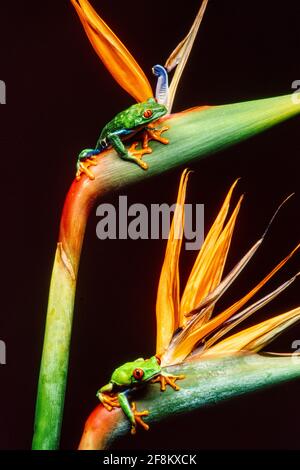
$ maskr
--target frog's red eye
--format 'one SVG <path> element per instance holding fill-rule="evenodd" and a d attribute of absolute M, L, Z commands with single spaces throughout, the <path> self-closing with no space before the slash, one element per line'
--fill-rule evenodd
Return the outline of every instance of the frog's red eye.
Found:
<path fill-rule="evenodd" d="M 144 111 L 143 116 L 146 118 L 150 118 L 153 114 L 153 112 L 149 109 L 148 109 Z"/>
<path fill-rule="evenodd" d="M 142 379 L 144 375 L 144 371 L 140 368 L 136 368 L 135 370 L 134 368 L 133 375 L 136 380 L 140 380 Z"/>

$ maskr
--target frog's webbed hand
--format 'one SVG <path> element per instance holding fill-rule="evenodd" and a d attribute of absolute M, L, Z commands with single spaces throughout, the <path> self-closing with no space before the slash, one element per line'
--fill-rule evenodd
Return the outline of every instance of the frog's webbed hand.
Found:
<path fill-rule="evenodd" d="M 139 150 L 136 149 L 138 142 L 134 142 L 128 150 L 126 148 L 120 138 L 115 134 L 110 134 L 107 138 L 120 157 L 125 160 L 133 162 L 139 165 L 144 170 L 148 169 L 147 163 L 142 160 L 142 155 L 152 153 L 152 149 L 148 147 L 147 148 L 143 148 Z"/>
<path fill-rule="evenodd" d="M 152 378 L 151 383 L 155 383 L 159 382 L 161 387 L 161 391 L 165 391 L 166 389 L 166 385 L 169 385 L 176 391 L 180 390 L 180 387 L 176 384 L 176 380 L 181 380 L 185 378 L 185 376 L 183 375 L 170 375 L 165 373 L 161 373 L 153 379 Z"/>
<path fill-rule="evenodd" d="M 121 406 L 118 399 L 118 394 L 103 392 L 98 391 L 97 394 L 96 394 L 100 401 L 103 405 L 108 411 L 112 411 L 113 408 Z"/>
<path fill-rule="evenodd" d="M 168 126 L 164 126 L 160 128 L 156 128 L 153 124 L 148 124 L 146 128 L 145 129 L 143 139 L 143 148 L 147 148 L 148 147 L 148 143 L 150 140 L 154 140 L 164 144 L 166 145 L 169 144 L 169 140 L 163 137 L 161 137 L 161 134 L 169 129 L 169 127 Z"/>
<path fill-rule="evenodd" d="M 76 168 L 77 168 L 76 176 L 76 180 L 79 181 L 81 177 L 82 174 L 84 174 L 89 178 L 92 180 L 96 178 L 95 177 L 91 170 L 88 168 L 91 166 L 95 166 L 98 164 L 95 160 L 95 156 L 99 154 L 101 150 L 93 149 L 83 149 L 78 156 Z"/>
<path fill-rule="evenodd" d="M 126 395 L 126 392 L 118 394 L 119 402 L 119 403 L 123 411 L 129 420 L 131 424 L 131 434 L 135 434 L 137 425 L 139 425 L 145 429 L 145 430 L 149 430 L 149 426 L 143 421 L 143 417 L 149 415 L 149 411 L 148 410 L 140 411 L 140 412 L 136 410 L 136 404 L 133 402 L 131 406 Z"/>

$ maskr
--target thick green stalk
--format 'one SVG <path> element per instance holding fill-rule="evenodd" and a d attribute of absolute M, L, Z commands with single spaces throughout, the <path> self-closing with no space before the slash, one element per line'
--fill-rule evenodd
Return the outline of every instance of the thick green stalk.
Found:
<path fill-rule="evenodd" d="M 186 378 L 178 383 L 180 391 L 176 392 L 169 387 L 162 394 L 159 384 L 150 384 L 145 387 L 142 392 L 134 392 L 130 398 L 136 402 L 137 411 L 149 410 L 149 416 L 144 420 L 149 424 L 160 421 L 176 414 L 189 412 L 202 407 L 216 404 L 222 401 L 300 377 L 300 358 L 292 356 L 288 357 L 276 357 L 253 354 L 248 356 L 240 355 L 186 363 L 165 369 L 172 374 L 185 374 Z M 120 409 L 115 409 L 109 413 L 102 405 L 98 405 L 87 420 L 79 446 L 79 450 L 100 450 L 111 446 L 116 439 L 129 432 L 130 428 L 128 420 Z"/>
<path fill-rule="evenodd" d="M 143 171 L 136 165 L 121 160 L 112 149 L 101 154 L 98 159 L 98 166 L 92 167 L 95 177 L 94 181 L 83 178 L 78 182 L 74 181 L 67 196 L 62 216 L 58 244 L 54 264 L 50 289 L 45 335 L 38 387 L 33 445 L 33 449 L 57 449 L 59 444 L 66 384 L 76 282 L 81 250 L 88 215 L 94 201 L 109 191 L 115 191 L 142 180 L 162 173 L 181 165 L 187 165 L 208 155 L 254 135 L 278 123 L 298 114 L 300 110 L 300 104 L 294 104 L 290 95 L 279 97 L 214 107 L 194 108 L 189 111 L 168 116 L 163 122 L 170 128 L 166 135 L 171 143 L 165 146 L 157 142 L 151 143 L 153 153 L 144 157 L 149 165 L 148 171 Z"/>

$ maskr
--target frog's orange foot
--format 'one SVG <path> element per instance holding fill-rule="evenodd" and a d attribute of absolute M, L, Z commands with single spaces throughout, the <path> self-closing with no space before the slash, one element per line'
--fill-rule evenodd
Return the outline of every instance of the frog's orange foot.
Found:
<path fill-rule="evenodd" d="M 144 134 L 143 147 L 147 148 L 149 140 L 154 140 L 160 142 L 164 144 L 169 144 L 169 140 L 163 137 L 161 137 L 161 134 L 169 129 L 169 127 L 168 126 L 164 126 L 161 128 L 155 128 L 153 125 L 153 128 L 150 124 L 146 129 Z"/>
<path fill-rule="evenodd" d="M 84 174 L 89 178 L 94 181 L 95 177 L 93 173 L 89 168 L 91 166 L 95 166 L 97 165 L 96 158 L 95 156 L 91 156 L 79 162 L 78 163 L 76 175 L 76 180 L 79 181 L 81 177 L 82 174 Z"/>
<path fill-rule="evenodd" d="M 152 150 L 149 146 L 141 148 L 143 149 L 137 150 L 136 148 L 138 144 L 138 142 L 137 142 L 132 143 L 132 144 L 128 150 L 128 152 L 132 158 L 142 169 L 147 170 L 148 168 L 148 164 L 142 160 L 143 155 L 152 153 Z"/>
<path fill-rule="evenodd" d="M 118 400 L 117 395 L 115 395 L 104 393 L 99 392 L 98 391 L 97 396 L 103 405 L 108 411 L 112 411 L 112 409 L 116 407 L 120 407 L 119 401 Z"/>
<path fill-rule="evenodd" d="M 170 385 L 173 389 L 177 391 L 181 388 L 176 384 L 176 380 L 181 380 L 185 378 L 185 376 L 183 375 L 177 375 L 179 376 L 173 375 L 165 375 L 161 374 L 151 380 L 151 383 L 155 383 L 159 382 L 161 386 L 161 391 L 165 391 L 166 389 L 166 385 Z"/>
<path fill-rule="evenodd" d="M 149 415 L 149 411 L 147 410 L 146 410 L 139 412 L 136 409 L 136 405 L 134 401 L 132 404 L 132 409 L 135 421 L 135 423 L 131 428 L 131 434 L 135 434 L 137 425 L 139 425 L 145 429 L 145 430 L 149 430 L 149 425 L 148 425 L 143 421 L 143 417 Z"/>

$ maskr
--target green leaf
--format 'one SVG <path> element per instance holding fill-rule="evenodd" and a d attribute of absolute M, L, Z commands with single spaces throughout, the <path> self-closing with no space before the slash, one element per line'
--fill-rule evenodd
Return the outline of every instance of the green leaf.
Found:
<path fill-rule="evenodd" d="M 216 404 L 220 402 L 277 384 L 300 378 L 300 358 L 296 356 L 284 356 L 280 357 L 274 356 L 251 354 L 224 357 L 185 363 L 181 365 L 166 368 L 170 374 L 185 374 L 186 378 L 178 382 L 181 388 L 178 392 L 168 387 L 165 392 L 161 392 L 159 384 L 149 384 L 142 390 L 131 395 L 131 399 L 135 402 L 138 411 L 149 410 L 149 416 L 144 419 L 149 425 L 180 413 L 189 413 L 196 409 Z M 100 405 L 87 421 L 79 447 L 82 450 L 91 449 L 95 450 L 110 447 L 114 441 L 123 435 L 129 433 L 130 427 L 128 420 L 120 409 L 109 412 Z M 146 432 L 139 428 L 138 432 Z"/>

